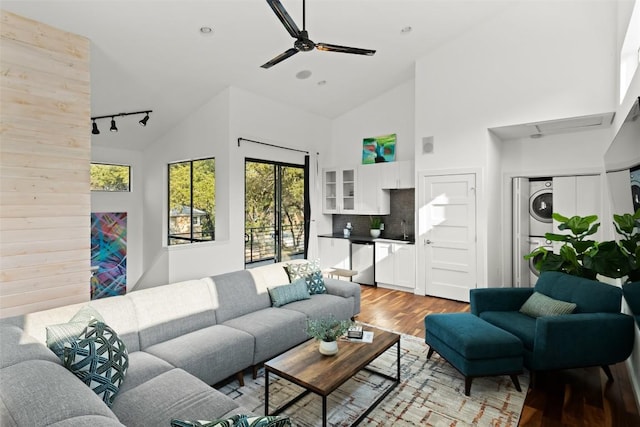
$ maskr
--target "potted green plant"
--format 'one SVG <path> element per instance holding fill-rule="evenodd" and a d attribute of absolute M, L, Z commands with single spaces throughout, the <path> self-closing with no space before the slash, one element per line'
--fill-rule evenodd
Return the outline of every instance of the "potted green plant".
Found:
<path fill-rule="evenodd" d="M 584 217 L 576 216 L 568 218 L 555 212 L 552 217 L 561 224 L 557 227 L 561 230 L 568 230 L 567 234 L 546 233 L 545 238 L 553 241 L 564 242 L 557 254 L 542 248 L 537 248 L 524 258 L 534 260 L 536 267 L 539 271 L 558 271 L 569 274 L 596 280 L 598 275 L 614 279 L 625 278 L 629 281 L 635 281 L 640 280 L 640 209 L 633 214 L 614 215 L 614 223 L 617 233 L 623 237 L 618 240 L 598 242 L 587 238 L 597 232 L 600 224 L 595 222 L 598 216 L 594 215 Z"/>
<path fill-rule="evenodd" d="M 325 318 L 311 319 L 307 319 L 306 329 L 306 333 L 320 342 L 319 349 L 320 353 L 324 355 L 334 355 L 338 352 L 337 339 L 345 334 L 349 328 L 353 325 L 353 322 L 348 320 L 337 320 L 333 315 Z"/>
<path fill-rule="evenodd" d="M 380 236 L 382 221 L 380 217 L 370 217 L 370 235 L 375 238 L 376 238 Z"/>

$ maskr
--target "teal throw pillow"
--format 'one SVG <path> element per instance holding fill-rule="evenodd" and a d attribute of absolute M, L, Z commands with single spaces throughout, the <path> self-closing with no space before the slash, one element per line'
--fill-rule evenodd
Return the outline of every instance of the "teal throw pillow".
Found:
<path fill-rule="evenodd" d="M 46 326 L 46 344 L 61 360 L 63 357 L 65 344 L 69 344 L 73 342 L 80 336 L 91 321 L 95 320 L 105 322 L 101 314 L 89 305 L 83 307 L 72 317 L 68 323 Z"/>
<path fill-rule="evenodd" d="M 171 427 L 291 427 L 291 423 L 289 417 L 263 416 L 235 415 L 229 418 L 210 421 L 205 421 L 201 420 L 193 421 L 175 419 L 171 420 Z"/>
<path fill-rule="evenodd" d="M 533 317 L 551 316 L 555 315 L 572 314 L 576 307 L 576 304 L 558 300 L 549 297 L 539 292 L 534 292 L 521 307 L 519 311 L 524 314 Z"/>
<path fill-rule="evenodd" d="M 85 329 L 77 339 L 64 349 L 63 364 L 69 370 L 88 386 L 110 407 L 124 380 L 129 364 L 128 352 L 124 343 L 112 329 L 105 323 L 93 320 Z"/>
<path fill-rule="evenodd" d="M 304 278 L 306 282 L 310 295 L 317 294 L 322 294 L 327 293 L 326 287 L 324 282 L 322 273 L 319 271 L 315 271 L 308 275 Z"/>
<path fill-rule="evenodd" d="M 310 294 L 308 290 L 306 281 L 303 279 L 298 279 L 289 284 L 283 285 L 272 288 L 267 288 L 272 302 L 272 306 L 279 307 L 291 302 L 310 299 Z"/>

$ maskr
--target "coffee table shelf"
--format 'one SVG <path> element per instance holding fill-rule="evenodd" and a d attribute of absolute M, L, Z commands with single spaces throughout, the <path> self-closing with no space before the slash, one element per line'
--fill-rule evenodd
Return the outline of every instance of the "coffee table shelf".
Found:
<path fill-rule="evenodd" d="M 345 341 L 339 341 L 339 353 L 334 356 L 324 356 L 318 352 L 318 343 L 314 340 L 308 341 L 272 359 L 265 363 L 265 415 L 277 415 L 291 406 L 311 392 L 322 397 L 322 413 L 323 427 L 327 426 L 327 396 L 363 369 L 393 381 L 389 388 L 370 405 L 367 409 L 352 425 L 357 425 L 395 388 L 400 381 L 400 335 L 387 331 L 368 327 L 367 330 L 375 331 L 373 343 L 360 343 Z M 280 407 L 269 413 L 269 374 L 274 374 L 291 382 L 303 388 L 304 392 Z M 368 367 L 371 362 L 393 346 L 397 345 L 397 371 L 395 377 L 391 376 Z"/>

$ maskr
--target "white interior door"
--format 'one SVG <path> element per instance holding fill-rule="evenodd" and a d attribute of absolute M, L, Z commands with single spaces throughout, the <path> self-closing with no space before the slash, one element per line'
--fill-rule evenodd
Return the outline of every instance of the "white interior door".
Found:
<path fill-rule="evenodd" d="M 476 287 L 477 281 L 476 203 L 475 174 L 422 176 L 420 184 L 419 205 L 419 236 L 420 258 L 424 268 L 425 291 L 428 295 L 469 302 L 469 290 Z"/>

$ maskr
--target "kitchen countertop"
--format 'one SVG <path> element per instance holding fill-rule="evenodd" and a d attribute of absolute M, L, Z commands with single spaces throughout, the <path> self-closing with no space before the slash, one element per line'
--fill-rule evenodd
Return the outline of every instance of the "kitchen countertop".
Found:
<path fill-rule="evenodd" d="M 388 241 L 396 243 L 415 244 L 415 237 L 410 235 L 408 239 L 403 239 L 402 236 L 395 236 L 391 237 L 383 236 L 376 238 L 374 238 L 369 235 L 361 235 L 353 234 L 347 238 L 344 237 L 343 233 L 334 233 L 332 234 L 319 234 L 318 237 L 329 238 L 337 238 L 344 239 L 348 240 L 352 242 L 369 242 L 373 243 L 377 241 Z"/>

